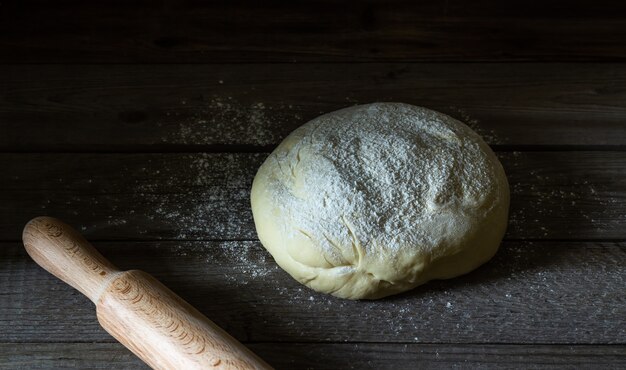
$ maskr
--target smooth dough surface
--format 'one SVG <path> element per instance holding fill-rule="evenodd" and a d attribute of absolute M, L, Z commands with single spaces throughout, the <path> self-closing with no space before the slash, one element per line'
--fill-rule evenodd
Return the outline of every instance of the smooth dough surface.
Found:
<path fill-rule="evenodd" d="M 497 250 L 506 228 L 509 204 L 509 188 L 503 168 L 493 152 L 477 134 L 464 124 L 442 113 L 402 103 L 376 103 L 351 107 L 326 114 L 310 121 L 294 131 L 276 148 L 261 166 L 253 182 L 251 200 L 255 225 L 261 242 L 281 267 L 297 280 L 315 290 L 348 299 L 375 299 L 409 290 L 430 280 L 451 278 L 471 271 L 491 258 Z"/>

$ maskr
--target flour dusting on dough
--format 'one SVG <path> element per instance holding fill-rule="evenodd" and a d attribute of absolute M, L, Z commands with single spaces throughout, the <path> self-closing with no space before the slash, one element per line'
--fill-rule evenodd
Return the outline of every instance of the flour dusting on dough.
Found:
<path fill-rule="evenodd" d="M 504 232 L 508 205 L 508 188 L 502 168 L 494 154 L 479 136 L 468 127 L 448 116 L 428 109 L 400 103 L 377 103 L 347 108 L 318 117 L 292 132 L 269 157 L 258 172 L 252 192 L 252 206 L 259 237 L 280 265 L 302 282 L 314 288 L 348 298 L 374 297 L 404 290 L 432 278 L 452 277 L 470 270 L 493 255 Z M 432 276 L 424 273 L 431 263 L 457 254 L 462 261 L 437 266 Z M 460 256 L 468 249 L 474 251 L 466 258 Z"/>

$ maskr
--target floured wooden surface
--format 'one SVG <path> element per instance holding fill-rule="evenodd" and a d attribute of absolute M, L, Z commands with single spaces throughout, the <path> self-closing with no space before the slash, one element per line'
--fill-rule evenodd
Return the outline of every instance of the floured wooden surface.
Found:
<path fill-rule="evenodd" d="M 623 344 L 626 328 L 622 322 L 626 312 L 626 298 L 623 293 L 626 250 L 624 243 L 604 242 L 505 242 L 494 259 L 470 274 L 456 279 L 432 282 L 401 295 L 377 301 L 348 301 L 315 292 L 299 284 L 277 266 L 257 241 L 224 241 L 220 242 L 102 242 L 95 245 L 121 269 L 140 268 L 154 275 L 238 339 L 245 342 L 287 342 L 460 343 Z M 18 243 L 5 244 L 0 249 L 8 271 L 0 272 L 0 281 L 7 297 L 0 308 L 5 315 L 0 322 L 0 341 L 9 342 L 43 341 L 48 342 L 70 341 L 77 337 L 84 341 L 112 341 L 92 317 L 92 307 L 87 299 L 47 274 L 27 259 Z M 65 309 L 74 313 L 68 317 Z M 26 314 L 29 321 L 21 321 Z"/>
<path fill-rule="evenodd" d="M 30 6 L 3 4 L 0 26 L 1 53 L 6 63 L 0 73 L 0 369 L 112 368 L 144 369 L 142 364 L 98 326 L 91 302 L 33 264 L 19 242 L 22 226 L 32 217 L 45 214 L 62 218 L 83 232 L 104 254 L 123 269 L 139 268 L 150 272 L 279 369 L 516 368 L 577 367 L 624 368 L 626 362 L 625 287 L 626 271 L 626 95 L 621 2 L 580 5 L 503 8 L 493 2 L 421 4 L 418 22 L 411 12 L 394 12 L 379 5 L 367 4 L 337 12 L 335 3 L 277 5 L 280 15 L 250 4 L 239 9 L 223 4 L 114 4 L 103 10 L 90 3 Z M 474 272 L 454 280 L 433 282 L 405 294 L 376 302 L 349 302 L 314 293 L 284 273 L 257 241 L 249 205 L 249 190 L 256 170 L 276 144 L 295 128 L 314 117 L 340 108 L 375 101 L 399 101 L 435 109 L 467 123 L 491 145 L 503 163 L 511 188 L 511 213 L 505 242 L 493 260 Z M 243 26 L 227 40 L 219 32 L 232 21 Z M 319 23 L 321 14 L 350 23 Z M 244 17 L 225 17 L 223 12 L 236 12 Z"/>
<path fill-rule="evenodd" d="M 204 239 L 245 240 L 256 239 L 249 202 L 249 193 L 254 174 L 268 153 L 68 154 L 0 154 L 0 167 L 11 168 L 17 160 L 21 163 L 20 168 L 13 168 L 5 183 L 5 191 L 0 197 L 0 211 L 7 219 L 0 226 L 0 234 L 9 240 L 16 238 L 25 222 L 38 213 L 54 215 L 71 223 L 92 240 L 126 239 L 135 240 L 171 239 L 192 240 Z M 626 176 L 626 158 L 622 152 L 497 152 L 506 172 L 511 189 L 511 208 L 507 239 L 620 239 L 626 237 Z"/>

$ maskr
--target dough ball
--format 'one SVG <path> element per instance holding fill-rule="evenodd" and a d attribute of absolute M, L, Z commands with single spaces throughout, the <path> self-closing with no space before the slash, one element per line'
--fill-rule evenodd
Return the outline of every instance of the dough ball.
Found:
<path fill-rule="evenodd" d="M 349 299 L 375 299 L 409 290 L 432 279 L 447 279 L 469 272 L 490 259 L 496 252 L 506 228 L 509 203 L 509 190 L 504 170 L 495 155 L 480 137 L 463 123 L 436 111 L 401 103 L 375 103 L 351 107 L 320 116 L 292 132 L 271 154 L 261 166 L 253 182 L 251 200 L 254 220 L 260 240 L 279 265 L 298 281 L 317 291 Z"/>

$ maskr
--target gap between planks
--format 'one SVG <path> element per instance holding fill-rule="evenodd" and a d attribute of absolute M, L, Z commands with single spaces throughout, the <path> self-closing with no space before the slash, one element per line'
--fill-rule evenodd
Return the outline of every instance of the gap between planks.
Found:
<path fill-rule="evenodd" d="M 502 145 L 502 150 L 519 149 L 537 150 L 533 145 L 544 145 L 546 150 L 580 148 L 584 145 L 593 150 L 605 145 L 621 151 L 626 142 L 623 124 L 626 111 L 622 87 L 626 84 L 626 64 L 567 64 L 563 65 L 541 64 L 520 65 L 510 64 L 477 65 L 405 64 L 270 65 L 258 64 L 253 66 L 153 65 L 100 66 L 80 65 L 8 66 L 0 70 L 0 80 L 5 82 L 0 100 L 0 120 L 4 123 L 5 135 L 0 136 L 0 148 L 6 152 L 63 151 L 243 151 L 249 144 L 253 150 L 269 150 L 290 132 L 312 118 L 348 106 L 376 101 L 400 101 L 434 109 L 466 122 L 491 145 Z"/>

